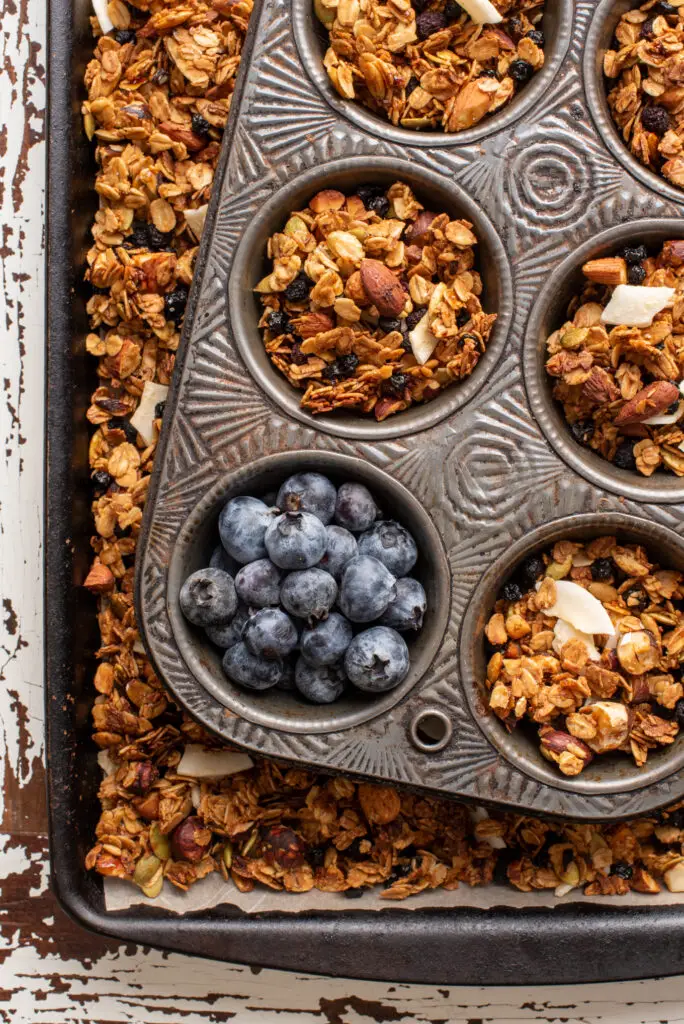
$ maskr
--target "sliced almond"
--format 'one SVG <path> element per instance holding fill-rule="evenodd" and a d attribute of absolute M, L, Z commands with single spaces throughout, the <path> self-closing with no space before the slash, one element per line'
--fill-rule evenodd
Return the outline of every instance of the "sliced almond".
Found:
<path fill-rule="evenodd" d="M 459 0 L 460 5 L 468 14 L 475 24 L 495 24 L 503 21 L 503 17 L 489 0 Z"/>
<path fill-rule="evenodd" d="M 611 635 L 615 632 L 615 628 L 606 610 L 598 599 L 578 584 L 565 580 L 556 580 L 556 600 L 553 605 L 545 609 L 545 615 L 562 619 L 581 632 L 591 635 Z M 536 590 L 540 589 L 542 583 L 536 583 Z"/>
<path fill-rule="evenodd" d="M 619 284 L 615 289 L 609 302 L 601 314 L 601 320 L 603 324 L 632 326 L 644 328 L 651 325 L 655 316 L 672 303 L 676 290 L 668 287 L 654 287 Z"/>
<path fill-rule="evenodd" d="M 248 754 L 237 751 L 221 750 L 207 750 L 198 744 L 187 744 L 176 770 L 177 774 L 186 777 L 198 779 L 205 778 L 217 778 L 234 774 L 251 768 L 254 763 Z"/>

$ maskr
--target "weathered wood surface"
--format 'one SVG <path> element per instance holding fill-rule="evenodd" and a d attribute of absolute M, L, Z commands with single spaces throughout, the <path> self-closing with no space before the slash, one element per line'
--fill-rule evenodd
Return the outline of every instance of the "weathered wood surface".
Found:
<path fill-rule="evenodd" d="M 1 24 L 2 71 L 0 75 L 0 191 L 1 215 L 0 358 L 4 391 L 0 420 L 5 456 L 0 462 L 0 562 L 2 611 L 0 650 L 0 1021 L 25 1024 L 139 1022 L 162 1024 L 236 1021 L 263 1024 L 362 1024 L 369 1021 L 428 1024 L 483 1021 L 616 1022 L 623 1024 L 684 1020 L 684 977 L 669 980 L 562 988 L 511 989 L 443 988 L 354 982 L 260 971 L 123 946 L 84 933 L 59 910 L 49 891 L 43 786 L 42 735 L 41 569 L 43 414 L 43 289 L 44 147 L 43 143 L 45 10 L 41 0 L 5 0 Z"/>

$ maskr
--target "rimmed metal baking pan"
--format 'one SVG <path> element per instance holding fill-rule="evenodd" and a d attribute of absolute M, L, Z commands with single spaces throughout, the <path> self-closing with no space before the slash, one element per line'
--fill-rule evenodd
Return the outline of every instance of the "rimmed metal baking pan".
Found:
<path fill-rule="evenodd" d="M 81 127 L 82 73 L 92 51 L 88 0 L 50 0 L 49 148 L 46 541 L 46 720 L 52 885 L 65 910 L 85 927 L 121 939 L 234 962 L 347 976 L 425 983 L 529 984 L 614 980 L 680 972 L 683 965 L 684 915 L 679 907 L 641 909 L 575 904 L 552 910 L 472 909 L 425 911 L 399 910 L 247 915 L 228 905 L 184 918 L 146 906 L 112 914 L 104 911 L 103 880 L 84 871 L 83 863 L 99 812 L 97 797 L 100 775 L 90 734 L 93 652 L 98 642 L 91 598 L 79 587 L 87 573 L 91 527 L 86 411 L 95 379 L 84 353 L 86 292 L 80 282 L 94 208 L 92 156 Z M 564 139 L 577 118 L 578 145 L 561 150 L 595 181 L 611 184 L 614 216 L 673 214 L 674 209 L 643 190 L 637 202 L 622 193 L 627 179 L 601 151 L 587 120 L 576 62 L 569 64 L 553 95 L 566 93 L 573 108 L 569 116 L 557 116 L 549 105 L 545 134 Z M 485 468 L 508 460 L 520 470 L 532 452 L 540 455 L 542 469 L 550 463 L 538 433 L 521 424 L 517 411 L 525 402 L 517 356 L 502 360 L 498 373 L 504 410 L 519 427 L 512 437 L 486 449 Z M 532 233 L 520 222 L 509 227 L 509 240 L 522 234 L 535 243 L 516 285 L 527 306 L 515 316 L 515 331 L 520 334 L 549 250 L 551 265 L 578 240 L 574 232 L 567 238 Z M 459 167 L 468 188 L 478 177 L 477 167 L 447 151 L 435 169 L 453 174 Z M 579 55 L 592 3 L 577 3 L 573 56 Z M 561 212 L 571 195 L 542 191 L 542 207 Z M 677 510 L 649 508 L 646 516 L 677 529 Z M 257 2 L 242 70 L 250 63 L 261 6 Z M 481 498 L 465 512 L 475 527 L 487 501 Z M 486 170 L 484 183 L 504 180 L 504 164 Z M 511 196 L 524 207 L 527 193 L 518 180 Z M 325 126 L 330 112 L 307 91 Z M 530 132 L 519 125 L 509 126 L 507 139 Z M 552 490 L 563 484 L 555 461 Z M 502 138 L 482 144 L 504 152 Z M 590 210 L 592 225 L 606 220 Z M 464 577 L 472 586 L 480 570 Z M 548 159 L 533 147 L 533 160 Z M 276 132 L 288 123 L 276 116 Z M 240 130 L 232 120 L 228 136 Z M 474 465 L 465 458 L 464 473 Z"/>
<path fill-rule="evenodd" d="M 239 95 L 224 174 L 216 179 L 213 213 L 206 221 L 202 265 L 193 290 L 197 312 L 187 322 L 145 512 L 137 572 L 137 621 L 157 671 L 187 708 L 208 728 L 258 754 L 518 809 L 584 819 L 622 818 L 650 810 L 684 794 L 683 741 L 654 754 L 641 770 L 619 755 L 598 759 L 577 778 L 567 779 L 545 761 L 527 729 L 511 735 L 485 712 L 477 680 L 485 676 L 481 634 L 496 593 L 476 586 L 497 558 L 497 577 L 513 571 L 517 540 L 555 523 L 550 542 L 562 538 L 568 517 L 595 515 L 588 531 L 615 522 L 622 537 L 640 538 L 684 569 L 683 519 L 674 504 L 684 500 L 684 483 L 676 477 L 641 478 L 617 469 L 575 443 L 552 401 L 543 358 L 544 340 L 560 323 L 583 262 L 638 234 L 652 244 L 683 232 L 670 204 L 655 196 L 615 160 L 603 139 L 611 130 L 604 116 L 592 126 L 582 94 L 582 50 L 594 5 L 551 3 L 543 22 L 549 60 L 531 95 L 524 89 L 507 110 L 462 136 L 422 135 L 384 125 L 376 116 L 334 96 L 321 77 L 321 47 L 308 0 L 279 0 L 260 9 L 254 52 Z M 422 504 L 433 532 L 413 519 L 425 558 L 419 568 L 431 585 L 425 626 L 412 651 L 412 671 L 404 684 L 372 705 L 351 700 L 308 711 L 279 690 L 247 695 L 228 681 L 210 641 L 179 614 L 178 593 L 189 573 L 208 563 L 220 503 L 237 493 L 265 493 L 297 468 L 343 473 L 383 492 L 395 488 L 389 503 L 400 520 L 412 521 L 409 497 Z M 266 239 L 318 190 L 406 180 L 424 203 L 474 223 L 485 309 L 499 314 L 487 351 L 469 379 L 382 422 L 351 415 L 312 415 L 299 407 L 300 396 L 271 364 L 258 332 L 260 307 L 253 288 L 266 272 Z M 434 714 L 450 731 L 446 741 L 431 748 L 415 739 L 424 715 Z M 269 460 L 270 477 L 261 476 L 261 459 Z"/>

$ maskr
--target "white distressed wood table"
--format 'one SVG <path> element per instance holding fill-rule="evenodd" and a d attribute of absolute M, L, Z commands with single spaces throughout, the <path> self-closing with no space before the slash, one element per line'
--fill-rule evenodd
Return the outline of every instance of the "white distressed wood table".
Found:
<path fill-rule="evenodd" d="M 267 1024 L 362 1024 L 366 1022 L 415 1022 L 428 1024 L 530 1021 L 562 1022 L 675 1022 L 684 1019 L 684 977 L 641 982 L 568 987 L 484 989 L 475 985 L 455 989 L 340 980 L 256 970 L 117 944 L 85 933 L 64 916 L 49 892 L 43 779 L 42 604 L 43 369 L 44 95 L 45 12 L 41 0 L 3 0 L 1 25 L 0 124 L 0 189 L 1 217 L 0 360 L 5 399 L 0 412 L 0 426 L 5 455 L 0 468 L 0 597 L 3 604 L 0 649 L 0 1021 L 21 1024 L 140 1022 L 147 1024 L 197 1024 L 201 1021 Z"/>

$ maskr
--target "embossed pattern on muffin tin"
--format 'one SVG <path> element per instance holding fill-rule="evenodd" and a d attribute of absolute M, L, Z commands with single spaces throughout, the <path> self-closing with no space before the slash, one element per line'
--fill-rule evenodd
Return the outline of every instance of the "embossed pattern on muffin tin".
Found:
<path fill-rule="evenodd" d="M 652 479 L 650 493 L 619 495 L 608 489 L 608 475 L 588 480 L 560 457 L 538 425 L 528 405 L 522 374 L 523 340 L 531 307 L 564 258 L 605 230 L 634 219 L 678 217 L 679 207 L 646 187 L 613 157 L 589 117 L 582 77 L 582 57 L 595 2 L 577 0 L 568 55 L 555 78 L 523 120 L 507 122 L 473 144 L 463 137 L 396 145 L 389 125 L 365 132 L 333 109 L 309 82 L 294 42 L 291 4 L 276 0 L 259 10 L 254 58 L 243 71 L 224 145 L 231 147 L 215 189 L 196 275 L 174 388 L 170 398 L 145 520 L 137 580 L 138 617 L 149 652 L 166 683 L 197 718 L 220 735 L 259 754 L 533 812 L 585 818 L 619 818 L 643 812 L 683 795 L 684 779 L 678 769 L 681 740 L 665 755 L 671 774 L 646 771 L 628 792 L 587 791 L 558 776 L 542 776 L 489 738 L 477 704 L 471 707 L 459 658 L 459 629 L 477 584 L 493 563 L 529 532 L 568 515 L 624 512 L 643 521 L 650 530 L 664 525 L 680 535 L 684 530 L 682 511 Z M 285 477 L 292 450 L 351 455 L 389 474 L 416 497 L 431 518 L 447 554 L 451 600 L 447 627 L 431 667 L 393 706 L 347 728 L 297 734 L 250 719 L 223 704 L 204 688 L 182 657 L 168 616 L 169 568 L 178 536 L 195 507 L 214 487 L 234 484 L 260 457 L 279 456 Z M 403 427 L 399 416 L 392 436 L 382 436 L 373 420 L 361 420 L 350 436 L 331 423 L 305 422 L 270 399 L 263 383 L 254 379 L 240 357 L 227 289 L 239 244 L 266 203 L 300 177 L 342 160 L 346 168 L 377 158 L 411 162 L 417 175 L 429 172 L 455 184 L 483 209 L 506 248 L 514 280 L 511 323 L 503 352 L 466 404 L 438 419 Z M 418 716 L 427 709 L 447 715 L 453 731 L 445 745 L 421 750 L 411 738 Z"/>

